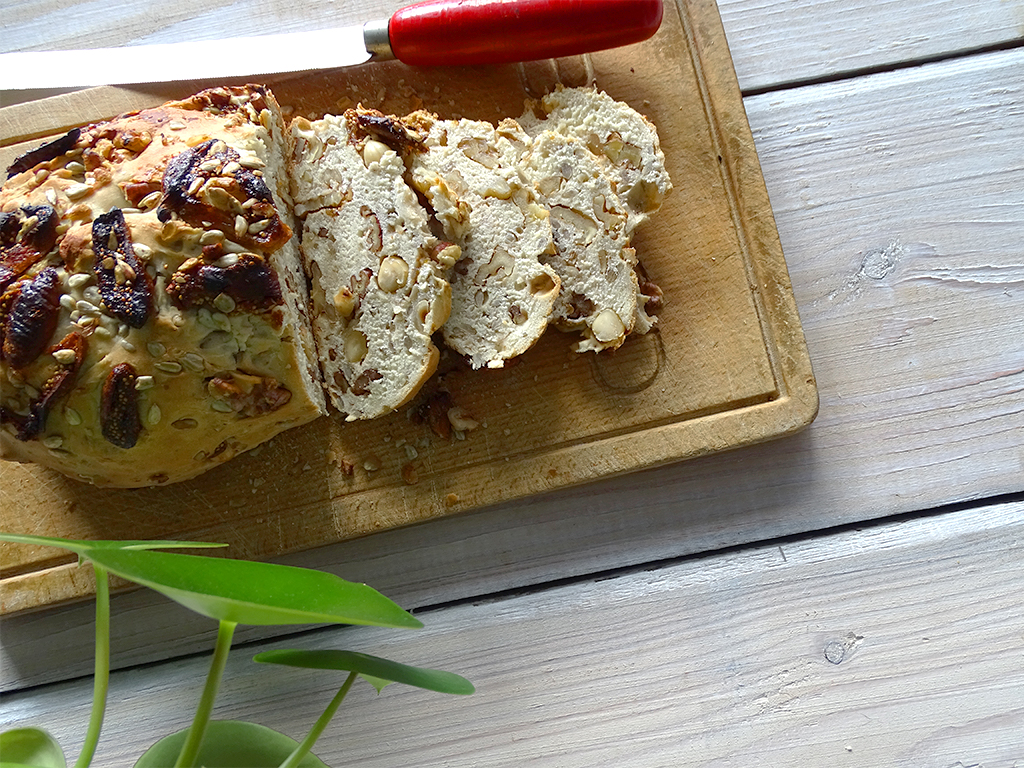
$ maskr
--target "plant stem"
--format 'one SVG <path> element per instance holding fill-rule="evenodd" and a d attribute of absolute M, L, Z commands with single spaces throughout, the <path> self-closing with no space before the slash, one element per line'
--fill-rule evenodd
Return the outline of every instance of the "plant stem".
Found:
<path fill-rule="evenodd" d="M 175 768 L 192 768 L 198 756 L 204 735 L 212 713 L 214 701 L 216 697 L 229 652 L 236 623 L 222 620 L 220 621 L 214 653 L 207 679 L 198 707 L 181 752 L 175 764 Z"/>
<path fill-rule="evenodd" d="M 316 741 L 330 722 L 357 677 L 357 672 L 351 672 L 340 689 L 305 738 L 279 768 L 296 768 L 300 762 L 312 749 Z"/>
<path fill-rule="evenodd" d="M 94 691 L 90 719 L 82 750 L 75 764 L 75 768 L 88 768 L 94 756 L 101 732 L 105 711 L 109 686 L 110 654 L 110 610 L 108 574 L 106 569 L 94 564 L 96 587 L 96 605 L 94 671 Z"/>

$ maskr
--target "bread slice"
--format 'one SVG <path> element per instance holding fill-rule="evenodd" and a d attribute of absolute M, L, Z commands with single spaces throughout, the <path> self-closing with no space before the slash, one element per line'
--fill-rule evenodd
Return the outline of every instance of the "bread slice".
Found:
<path fill-rule="evenodd" d="M 672 188 L 656 127 L 644 116 L 625 103 L 616 101 L 605 93 L 589 87 L 569 88 L 559 86 L 540 100 L 528 104 L 529 110 L 518 120 L 531 136 L 538 136 L 547 130 L 581 140 L 602 162 L 603 170 L 627 212 L 627 228 L 631 235 L 660 207 Z M 637 308 L 633 323 L 633 333 L 644 334 L 651 330 L 657 321 L 652 312 L 661 305 L 661 290 L 646 277 L 638 264 Z"/>
<path fill-rule="evenodd" d="M 634 328 L 638 311 L 638 282 L 634 269 L 637 262 L 635 250 L 630 246 L 631 229 L 627 210 L 614 191 L 599 159 L 578 139 L 545 130 L 534 139 L 523 163 L 538 190 L 541 201 L 549 208 L 556 253 L 541 258 L 559 275 L 562 288 L 554 308 L 554 322 L 560 329 L 579 331 L 584 338 L 575 347 L 580 352 L 618 348 Z"/>
<path fill-rule="evenodd" d="M 617 194 L 629 212 L 633 230 L 658 209 L 672 188 L 656 127 L 644 116 L 625 103 L 616 101 L 605 93 L 589 87 L 569 88 L 558 86 L 556 90 L 546 95 L 522 116 L 518 120 L 529 135 L 536 136 L 546 130 L 581 139 L 592 152 L 608 161 L 607 173 Z"/>
<path fill-rule="evenodd" d="M 311 421 L 326 410 L 306 311 L 305 280 L 291 233 L 282 123 L 273 95 L 259 86 L 211 89 L 191 98 L 78 129 L 17 161 L 0 193 L 0 248 L 5 266 L 12 252 L 27 255 L 0 277 L 0 321 L 5 349 L 0 365 L 0 457 L 34 462 L 94 484 L 129 487 L 166 484 L 193 477 L 293 426 Z"/>
<path fill-rule="evenodd" d="M 462 248 L 462 260 L 456 265 L 452 279 L 452 313 L 443 330 L 446 345 L 467 357 L 473 368 L 504 366 L 505 361 L 528 350 L 546 330 L 559 290 L 559 279 L 553 270 L 539 261 L 554 250 L 548 211 L 537 202 L 533 186 L 522 167 L 522 160 L 531 140 L 514 120 L 504 120 L 496 127 L 484 121 L 441 120 L 423 111 L 409 115 L 408 122 L 423 134 L 425 151 L 408 155 L 412 184 L 425 196 L 448 237 Z"/>
<path fill-rule="evenodd" d="M 418 146 L 418 137 L 395 118 L 360 108 L 310 123 L 302 117 L 293 121 L 293 191 L 296 213 L 303 217 L 301 248 L 312 287 L 312 324 L 320 354 L 325 383 L 334 405 L 350 420 L 373 418 L 394 410 L 410 400 L 436 368 L 439 353 L 430 337 L 448 319 L 452 294 L 447 279 L 459 255 L 459 247 L 438 240 L 430 232 L 427 213 L 403 178 L 405 167 L 401 154 Z"/>

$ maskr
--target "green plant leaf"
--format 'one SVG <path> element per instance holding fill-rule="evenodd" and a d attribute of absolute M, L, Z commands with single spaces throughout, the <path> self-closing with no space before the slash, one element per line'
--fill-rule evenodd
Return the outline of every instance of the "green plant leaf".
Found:
<path fill-rule="evenodd" d="M 0 765 L 4 768 L 11 766 L 29 766 L 33 768 L 67 768 L 64 752 L 54 737 L 43 729 L 31 727 L 8 730 L 0 734 Z"/>
<path fill-rule="evenodd" d="M 87 557 L 117 575 L 155 590 L 194 611 L 219 621 L 255 625 L 276 625 L 330 622 L 394 627 L 419 628 L 423 624 L 368 585 L 347 582 L 332 574 L 314 570 L 276 564 L 150 551 L 106 550 L 89 550 Z"/>
<path fill-rule="evenodd" d="M 155 540 L 99 540 L 95 541 L 66 539 L 51 537 L 6 533 L 0 532 L 0 541 L 28 544 L 52 546 L 68 550 L 76 553 L 81 557 L 86 557 L 85 550 L 112 549 L 139 550 L 192 548 L 224 548 L 226 544 L 211 542 Z"/>
<path fill-rule="evenodd" d="M 294 739 L 264 726 L 242 721 L 210 721 L 198 757 L 195 764 L 209 768 L 278 768 L 292 753 L 299 744 Z M 172 768 L 184 743 L 187 731 L 183 730 L 161 739 L 143 754 L 135 764 L 135 768 Z M 299 768 L 329 768 L 326 764 L 310 753 L 299 762 Z"/>
<path fill-rule="evenodd" d="M 418 629 L 423 624 L 370 586 L 346 581 L 334 575 L 310 569 L 259 562 L 154 551 L 155 546 L 183 546 L 185 542 L 95 542 L 0 534 L 0 538 L 21 543 L 48 544 L 69 549 L 120 577 L 155 590 L 196 612 L 216 620 L 248 625 L 275 625 L 317 623 L 342 623 Z"/>
<path fill-rule="evenodd" d="M 392 684 L 394 681 L 378 678 L 370 675 L 360 674 L 359 676 L 374 687 L 377 691 L 379 695 L 386 686 Z"/>
<path fill-rule="evenodd" d="M 303 668 L 355 672 L 365 678 L 379 691 L 388 683 L 395 682 L 443 693 L 465 695 L 474 693 L 475 688 L 468 680 L 454 673 L 411 666 L 363 653 L 340 650 L 304 650 L 278 649 L 257 654 L 253 660 L 262 663 L 271 663 Z"/>

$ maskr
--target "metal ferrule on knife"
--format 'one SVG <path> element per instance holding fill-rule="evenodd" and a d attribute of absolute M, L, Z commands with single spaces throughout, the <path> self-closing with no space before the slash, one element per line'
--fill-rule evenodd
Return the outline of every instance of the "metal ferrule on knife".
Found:
<path fill-rule="evenodd" d="M 389 35 L 389 20 L 379 20 L 367 22 L 363 25 L 363 35 L 365 48 L 371 55 L 371 61 L 381 61 L 394 60 L 395 56 L 391 47 Z"/>

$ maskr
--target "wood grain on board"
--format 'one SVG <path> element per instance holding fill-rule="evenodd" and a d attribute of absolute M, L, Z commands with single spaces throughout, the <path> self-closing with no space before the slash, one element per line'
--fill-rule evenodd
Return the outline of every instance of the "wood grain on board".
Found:
<path fill-rule="evenodd" d="M 124 490 L 98 489 L 34 466 L 0 466 L 0 512 L 5 530 L 77 538 L 163 538 L 219 540 L 232 544 L 232 556 L 264 558 L 471 510 L 481 506 L 753 443 L 797 431 L 815 417 L 817 394 L 782 252 L 716 8 L 711 0 L 695 0 L 668 7 L 662 30 L 648 43 L 580 59 L 518 67 L 414 71 L 397 64 L 373 65 L 355 71 L 284 77 L 271 81 L 279 100 L 298 114 L 317 115 L 359 102 L 396 113 L 424 105 L 444 115 L 489 119 L 521 113 L 524 98 L 562 81 L 572 84 L 593 79 L 605 91 L 645 112 L 659 128 L 676 192 L 634 243 L 644 264 L 667 298 L 658 333 L 636 338 L 611 355 L 572 354 L 570 337 L 551 332 L 530 352 L 502 370 L 474 372 L 457 368 L 444 377 L 453 400 L 483 424 L 462 440 L 437 438 L 406 409 L 383 419 L 345 424 L 331 417 L 283 434 L 258 449 L 191 481 L 157 489 Z M 101 89 L 0 109 L 0 134 L 8 143 L 80 122 L 186 95 L 201 84 L 191 83 L 144 89 Z M 88 588 L 72 566 L 51 551 L 3 544 L 4 580 L 1 610 L 11 612 L 81 596 Z M 342 459 L 356 466 L 352 476 L 341 470 Z"/>

